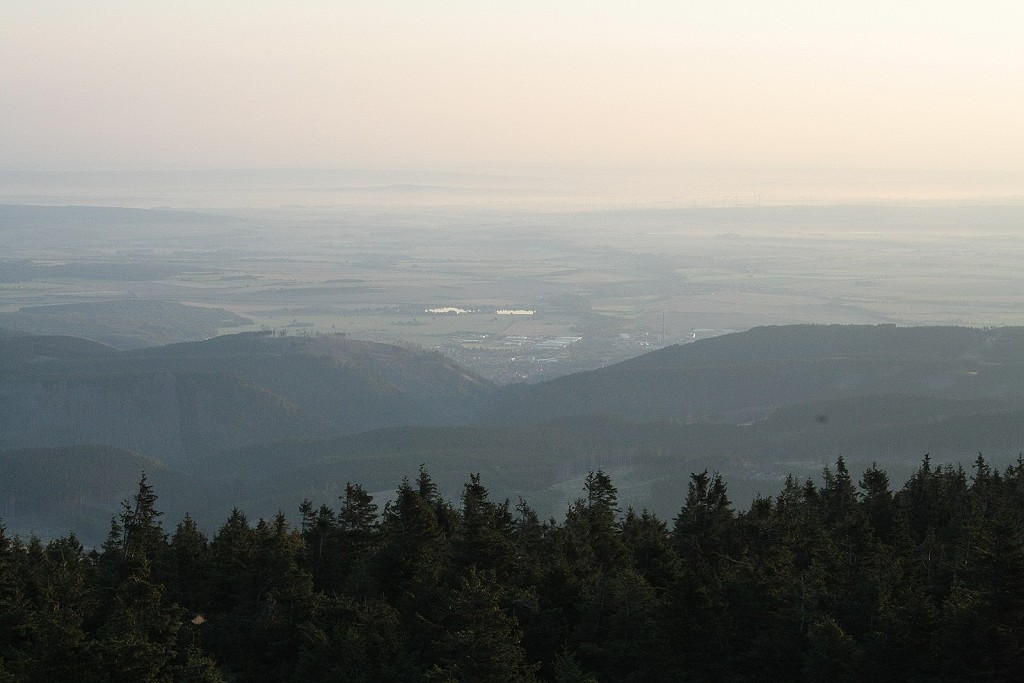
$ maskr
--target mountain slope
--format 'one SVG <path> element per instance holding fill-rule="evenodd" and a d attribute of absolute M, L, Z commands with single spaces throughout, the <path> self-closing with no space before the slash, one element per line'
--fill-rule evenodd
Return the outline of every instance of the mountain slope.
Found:
<path fill-rule="evenodd" d="M 174 487 L 165 494 L 168 505 L 219 522 L 235 504 L 255 517 L 294 512 L 303 498 L 332 505 L 348 481 L 357 482 L 386 501 L 398 481 L 425 465 L 448 497 L 457 498 L 470 474 L 479 472 L 496 499 L 523 497 L 544 516 L 563 513 L 589 470 L 601 468 L 613 474 L 623 506 L 648 507 L 664 518 L 673 518 L 692 472 L 710 469 L 725 473 L 733 500 L 744 505 L 756 494 L 778 492 L 785 476 L 815 477 L 841 454 L 855 475 L 874 461 L 884 464 L 896 483 L 929 451 L 936 462 L 972 462 L 978 450 L 997 466 L 1010 462 L 1024 446 L 1024 329 L 800 327 L 762 329 L 658 351 L 619 365 L 542 384 L 507 388 L 491 397 L 492 388 L 437 355 L 334 337 L 286 338 L 249 334 L 126 352 L 72 338 L 0 338 L 0 440 L 24 439 L 15 445 L 103 442 L 125 445 L 158 456 L 178 471 L 188 472 L 201 501 Z M 110 466 L 137 472 L 140 466 L 79 459 L 83 480 L 100 480 Z M 46 486 L 46 468 L 60 467 L 57 453 L 35 461 L 44 473 L 12 475 L 32 486 Z M 460 425 L 478 405 L 492 421 Z M 106 511 L 123 495 L 119 492 L 96 510 Z"/>
<path fill-rule="evenodd" d="M 759 419 L 782 405 L 862 396 L 905 393 L 953 398 L 1024 397 L 1024 328 L 981 329 L 938 327 L 902 328 L 883 326 L 799 326 L 767 327 L 663 349 L 604 369 L 572 375 L 535 385 L 505 387 L 487 400 L 478 415 L 480 422 L 507 423 L 535 421 L 561 415 L 608 413 L 641 420 L 672 419 L 744 422 Z"/>
<path fill-rule="evenodd" d="M 250 443 L 310 435 L 326 436 L 401 424 L 458 424 L 466 421 L 479 398 L 491 390 L 491 385 L 466 373 L 438 355 L 337 337 L 277 338 L 261 334 L 245 334 L 120 353 L 97 343 L 65 337 L 0 337 L 0 449 L 102 443 L 136 449 L 177 464 L 204 458 L 217 451 Z"/>
<path fill-rule="evenodd" d="M 0 519 L 9 533 L 26 535 L 34 533 L 46 539 L 74 531 L 85 543 L 99 544 L 106 536 L 111 518 L 121 512 L 121 501 L 128 500 L 136 491 L 141 477 L 144 473 L 162 498 L 158 508 L 166 513 L 170 529 L 186 512 L 202 508 L 207 500 L 216 497 L 213 489 L 192 478 L 170 469 L 160 461 L 133 451 L 106 446 L 70 446 L 57 448 L 43 448 L 0 451 L 0 514 Z"/>

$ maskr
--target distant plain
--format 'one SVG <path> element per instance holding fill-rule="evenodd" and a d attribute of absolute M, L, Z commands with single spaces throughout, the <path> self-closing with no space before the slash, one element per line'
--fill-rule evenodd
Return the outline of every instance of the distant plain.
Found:
<path fill-rule="evenodd" d="M 133 299 L 170 301 L 224 309 L 253 322 L 242 329 L 277 329 L 299 334 L 341 332 L 360 339 L 435 347 L 498 381 L 531 380 L 602 365 L 666 345 L 766 324 L 815 323 L 894 323 L 900 325 L 1015 325 L 1024 319 L 1024 207 L 993 203 L 920 205 L 907 202 L 787 205 L 616 204 L 555 199 L 513 180 L 498 190 L 496 178 L 399 175 L 321 175 L 309 178 L 284 175 L 277 190 L 271 178 L 222 175 L 180 179 L 166 188 L 177 209 L 121 211 L 96 205 L 160 206 L 139 180 L 120 187 L 93 184 L 74 194 L 46 194 L 43 181 L 10 183 L 0 200 L 0 282 L 0 311 L 58 303 Z M 531 354 L 533 367 L 501 365 L 508 336 L 537 338 L 579 336 L 580 342 L 561 354 Z M 498 309 L 532 309 L 533 315 L 495 315 Z M 430 314 L 428 308 L 462 308 L 470 313 Z M 17 198 L 52 206 L 35 208 L 14 206 Z M 76 199 L 92 207 L 61 208 Z M 305 202 L 273 205 L 273 197 Z M 537 357 L 552 361 L 539 368 Z"/>

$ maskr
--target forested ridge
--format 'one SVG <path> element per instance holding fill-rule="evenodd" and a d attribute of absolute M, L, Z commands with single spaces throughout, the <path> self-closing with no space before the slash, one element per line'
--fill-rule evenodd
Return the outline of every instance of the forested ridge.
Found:
<path fill-rule="evenodd" d="M 399 480 L 425 462 L 443 495 L 457 504 L 467 472 L 479 473 L 496 499 L 525 497 L 541 518 L 562 517 L 588 471 L 601 468 L 615 477 L 621 507 L 646 508 L 668 522 L 676 515 L 690 472 L 708 468 L 724 474 L 733 499 L 746 507 L 758 492 L 777 495 L 786 474 L 812 478 L 841 454 L 856 472 L 878 461 L 898 488 L 916 468 L 921 453 L 930 452 L 939 463 L 980 451 L 1000 469 L 1014 462 L 1024 441 L 1024 328 L 897 327 L 890 325 L 799 325 L 760 328 L 653 351 L 630 361 L 537 384 L 495 387 L 439 354 L 329 335 L 306 337 L 252 332 L 126 352 L 72 337 L 20 336 L 0 338 L 0 472 L 0 495 L 0 513 L 10 533 L 49 539 L 74 531 L 87 546 L 103 543 L 108 522 L 145 469 L 159 492 L 168 519 L 178 520 L 189 510 L 202 530 L 213 531 L 235 506 L 253 518 L 271 518 L 279 508 L 291 514 L 305 496 L 332 502 L 352 480 L 372 492 L 392 491 Z"/>
<path fill-rule="evenodd" d="M 886 472 L 873 466 L 855 480 L 841 458 L 818 481 L 789 479 L 780 495 L 755 499 L 748 510 L 734 511 L 721 475 L 693 473 L 676 517 L 666 522 L 646 512 L 618 509 L 615 483 L 600 469 L 587 477 L 582 497 L 569 506 L 563 521 L 541 521 L 527 503 L 495 502 L 478 476 L 472 475 L 458 504 L 443 499 L 427 471 L 403 482 L 382 510 L 360 485 L 349 484 L 340 500 L 327 505 L 304 500 L 298 527 L 282 515 L 252 523 L 237 509 L 210 539 L 187 516 L 170 531 L 163 526 L 155 492 L 145 476 L 99 548 L 86 549 L 73 535 L 45 542 L 0 534 L 0 681 L 312 681 L 345 680 L 466 681 L 1021 680 L 1024 675 L 1024 457 L 1000 473 L 979 455 L 971 471 L 924 461 L 903 488 L 893 493 Z"/>

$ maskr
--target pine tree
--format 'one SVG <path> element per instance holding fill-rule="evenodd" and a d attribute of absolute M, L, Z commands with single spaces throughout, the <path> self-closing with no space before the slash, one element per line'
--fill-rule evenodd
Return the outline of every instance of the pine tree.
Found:
<path fill-rule="evenodd" d="M 162 528 L 159 520 L 163 513 L 155 508 L 157 497 L 144 472 L 132 503 L 124 502 L 121 517 L 121 524 L 124 534 L 123 557 L 129 568 L 144 565 L 150 565 L 159 570 L 166 548 L 166 535 Z"/>
<path fill-rule="evenodd" d="M 862 505 L 868 522 L 877 538 L 886 543 L 893 542 L 897 524 L 896 510 L 888 476 L 886 472 L 878 468 L 876 463 L 872 463 L 871 467 L 865 471 L 858 485 L 863 491 Z"/>
<path fill-rule="evenodd" d="M 8 537 L 5 526 L 0 522 L 0 664 L 24 643 L 24 633 L 29 610 L 25 600 L 22 578 L 24 571 L 19 565 L 22 548 L 19 540 Z"/>
<path fill-rule="evenodd" d="M 690 562 L 705 563 L 710 562 L 726 551 L 734 517 L 727 494 L 727 487 L 720 474 L 715 473 L 711 476 L 705 471 L 692 474 L 686 499 L 679 514 L 676 518 L 672 534 L 673 541 L 682 557 Z"/>
<path fill-rule="evenodd" d="M 354 549 L 364 550 L 368 549 L 370 540 L 377 528 L 378 522 L 377 516 L 378 507 L 373 501 L 372 496 L 365 491 L 362 486 L 348 482 L 337 519 L 340 530 L 346 535 L 349 545 Z"/>
<path fill-rule="evenodd" d="M 605 573 L 581 611 L 578 626 L 571 640 L 585 661 L 611 680 L 626 681 L 655 681 L 661 672 L 657 661 L 655 644 L 657 593 L 640 574 L 629 566 Z"/>
<path fill-rule="evenodd" d="M 513 520 L 508 507 L 508 501 L 501 505 L 493 503 L 489 498 L 488 491 L 480 482 L 479 474 L 471 474 L 469 483 L 465 484 L 462 502 L 461 523 L 456 534 L 454 545 L 454 559 L 458 567 L 484 569 L 506 572 L 514 568 L 512 548 Z"/>
<path fill-rule="evenodd" d="M 23 551 L 22 561 L 24 598 L 22 618 L 18 628 L 24 635 L 11 664 L 16 679 L 29 681 L 72 680 L 98 681 L 103 670 L 101 650 L 89 633 L 90 625 L 100 607 L 90 589 L 89 563 L 80 543 L 72 536 L 52 541 L 44 547 L 39 539 L 32 537 Z"/>
<path fill-rule="evenodd" d="M 202 584 L 206 577 L 208 563 L 209 543 L 205 534 L 200 531 L 195 521 L 190 515 L 186 514 L 185 518 L 178 524 L 170 540 L 168 558 L 169 570 L 168 587 L 170 599 L 193 610 L 205 609 L 202 592 Z"/>
<path fill-rule="evenodd" d="M 316 584 L 321 587 L 336 586 L 340 585 L 343 577 L 340 554 L 337 516 L 331 508 L 326 505 L 322 505 L 314 511 L 311 501 L 305 500 L 299 509 L 302 516 L 300 533 L 306 549 L 305 562 Z"/>
<path fill-rule="evenodd" d="M 837 460 L 834 473 L 828 466 L 824 470 L 824 486 L 821 492 L 823 507 L 827 523 L 847 525 L 851 523 L 852 519 L 858 512 L 857 499 L 857 494 L 843 457 L 839 456 Z"/>
<path fill-rule="evenodd" d="M 375 558 L 375 572 L 381 592 L 393 599 L 404 592 L 413 603 L 418 597 L 424 597 L 434 590 L 443 572 L 448 549 L 447 540 L 438 522 L 438 501 L 432 497 L 428 488 L 427 497 L 409 484 L 408 480 L 403 480 L 394 500 L 389 502 L 385 508 L 383 525 L 381 530 L 384 544 Z"/>
<path fill-rule="evenodd" d="M 235 508 L 210 542 L 207 578 L 205 582 L 205 602 L 213 611 L 249 614 L 256 610 L 255 567 L 257 560 L 255 534 L 243 512 Z"/>
<path fill-rule="evenodd" d="M 594 556 L 600 568 L 615 566 L 621 562 L 624 556 L 624 548 L 619 535 L 617 499 L 617 490 L 608 474 L 599 469 L 595 472 L 589 473 L 584 483 L 586 495 L 586 505 L 582 513 L 586 522 L 588 541 Z"/>
<path fill-rule="evenodd" d="M 672 548 L 666 524 L 645 509 L 639 516 L 631 507 L 622 522 L 620 535 L 629 557 L 631 566 L 653 586 L 663 587 L 669 584 L 680 571 L 680 563 L 679 558 Z"/>
<path fill-rule="evenodd" d="M 501 608 L 499 602 L 500 588 L 493 583 L 493 574 L 480 574 L 472 570 L 451 595 L 441 625 L 444 631 L 434 647 L 438 655 L 432 677 L 437 680 L 458 680 L 503 683 L 536 681 L 537 665 L 528 663 L 521 645 L 522 636 L 517 620 L 507 615 Z"/>
<path fill-rule="evenodd" d="M 826 616 L 817 620 L 811 627 L 808 634 L 808 649 L 805 657 L 803 671 L 804 678 L 811 683 L 830 683 L 838 681 L 852 681 L 863 680 L 857 669 L 863 657 L 855 641 L 834 619 Z"/>
<path fill-rule="evenodd" d="M 116 518 L 112 518 L 110 530 L 99 557 L 100 569 L 105 578 L 105 584 L 109 591 L 127 576 L 136 575 L 146 577 L 155 576 L 161 580 L 165 577 L 165 555 L 167 551 L 167 537 L 159 521 L 163 513 L 155 508 L 157 497 L 144 472 L 132 501 L 122 501 L 122 512 Z"/>
<path fill-rule="evenodd" d="M 327 683 L 337 681 L 360 683 L 372 683 L 378 681 L 406 681 L 421 680 L 422 673 L 407 645 L 403 620 L 397 610 L 386 602 L 375 598 L 355 600 L 345 595 L 334 595 L 320 602 L 315 616 L 298 629 L 301 638 L 293 680 Z"/>

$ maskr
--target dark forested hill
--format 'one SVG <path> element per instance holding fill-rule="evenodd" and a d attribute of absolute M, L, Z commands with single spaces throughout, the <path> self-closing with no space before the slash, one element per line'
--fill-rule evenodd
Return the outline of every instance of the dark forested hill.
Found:
<path fill-rule="evenodd" d="M 280 338 L 259 334 L 246 334 L 121 353 L 97 343 L 66 337 L 0 337 L 0 449 L 100 442 L 135 449 L 174 463 L 202 458 L 216 451 L 249 443 L 309 435 L 325 435 L 366 430 L 387 425 L 418 424 L 459 424 L 467 419 L 482 394 L 492 387 L 434 354 L 336 337 Z"/>
<path fill-rule="evenodd" d="M 743 469 L 735 456 L 749 449 L 749 434 L 726 425 L 631 422 L 610 416 L 588 416 L 562 419 L 536 425 L 387 428 L 322 440 L 301 439 L 244 447 L 220 454 L 207 465 L 205 472 L 247 498 L 261 514 L 270 514 L 297 497 L 333 498 L 343 493 L 347 481 L 360 481 L 372 491 L 388 490 L 393 482 L 426 463 L 442 491 L 455 496 L 469 473 L 480 473 L 492 482 L 496 496 L 527 499 L 544 516 L 560 513 L 577 494 L 578 484 L 590 469 L 602 467 L 619 475 L 627 504 L 668 512 L 675 503 L 673 486 L 684 485 L 690 471 L 708 466 L 731 472 Z"/>
<path fill-rule="evenodd" d="M 109 444 L 153 456 L 205 486 L 211 494 L 189 509 L 201 519 L 225 515 L 232 504 L 266 517 L 302 498 L 333 499 L 353 480 L 381 492 L 423 463 L 430 468 L 443 492 L 453 496 L 471 472 L 483 473 L 499 497 L 525 498 L 544 516 L 564 510 L 588 470 L 601 467 L 615 475 L 623 503 L 670 516 L 690 473 L 708 468 L 728 476 L 736 501 L 778 491 L 787 475 L 809 476 L 840 456 L 859 469 L 878 461 L 900 482 L 929 451 L 937 462 L 971 462 L 979 451 L 999 465 L 1013 461 L 1024 445 L 1024 329 L 996 329 L 794 326 L 762 329 L 664 349 L 615 366 L 538 385 L 495 389 L 438 355 L 337 337 L 281 337 L 253 333 L 123 352 L 93 342 L 65 337 L 0 337 L 0 449 Z M 180 505 L 173 487 L 166 494 L 170 504 Z M 53 458 L 36 462 L 39 467 L 59 466 Z M 21 518 L 7 522 L 25 531 Z"/>
<path fill-rule="evenodd" d="M 132 494 L 142 473 L 167 492 L 165 506 L 170 514 L 179 516 L 202 507 L 212 494 L 212 488 L 193 478 L 170 469 L 160 461 L 133 451 L 107 446 L 65 446 L 67 447 L 23 449 L 0 452 L 0 519 L 9 531 L 49 538 L 73 532 L 87 542 L 99 544 L 107 534 L 111 517 L 122 511 L 120 503 Z"/>
<path fill-rule="evenodd" d="M 502 389 L 491 398 L 478 414 L 481 422 L 509 423 L 535 421 L 561 415 L 609 413 L 641 420 L 663 419 L 712 420 L 739 423 L 759 419 L 782 405 L 897 393 L 962 399 L 992 397 L 1016 399 L 1024 395 L 1024 328 L 979 329 L 944 327 L 898 328 L 894 326 L 800 326 L 766 327 L 667 348 L 599 370 L 567 376 L 537 385 L 516 385 Z"/>

